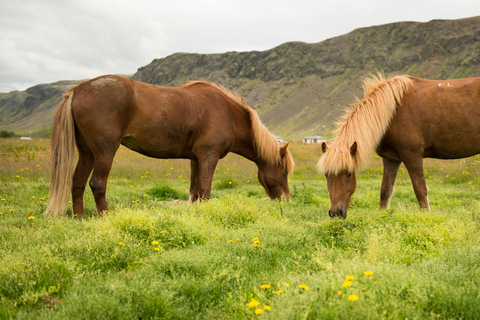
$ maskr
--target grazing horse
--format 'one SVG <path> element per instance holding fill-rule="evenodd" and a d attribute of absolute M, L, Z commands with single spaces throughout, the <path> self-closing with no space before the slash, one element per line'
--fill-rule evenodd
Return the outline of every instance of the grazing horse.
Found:
<path fill-rule="evenodd" d="M 234 152 L 254 162 L 258 168 L 258 179 L 270 198 L 289 197 L 288 177 L 293 171 L 294 163 L 286 144 L 283 148 L 261 122 L 255 111 L 246 105 L 246 100 L 220 86 L 207 82 L 191 82 L 177 88 L 152 85 L 112 75 L 106 75 L 81 83 L 66 93 L 59 105 L 54 119 L 51 138 L 52 152 L 50 182 L 50 197 L 46 213 L 52 216 L 65 214 L 70 191 L 72 195 L 73 215 L 84 215 L 83 195 L 89 175 L 93 171 L 89 184 L 94 196 L 97 211 L 100 215 L 108 209 L 105 196 L 108 177 L 116 151 L 121 144 L 132 150 L 147 156 L 157 158 L 182 158 L 191 160 L 190 201 L 209 199 L 212 179 L 218 161 L 230 152 Z M 78 148 L 78 162 L 74 170 L 74 144 Z"/>
<path fill-rule="evenodd" d="M 480 78 L 473 78 L 435 81 L 407 76 L 397 76 L 386 79 L 380 74 L 364 80 L 364 98 L 356 101 L 339 122 L 335 137 L 328 147 L 323 143 L 322 148 L 324 153 L 318 162 L 317 168 L 326 175 L 331 204 L 329 211 L 330 217 L 339 216 L 345 218 L 350 200 L 356 186 L 355 173 L 363 167 L 374 150 L 383 159 L 383 177 L 380 198 L 380 208 L 388 208 L 394 189 L 394 183 L 400 164 L 403 162 L 409 173 L 420 208 L 429 210 L 429 206 L 422 158 L 455 159 L 468 157 L 480 153 Z"/>

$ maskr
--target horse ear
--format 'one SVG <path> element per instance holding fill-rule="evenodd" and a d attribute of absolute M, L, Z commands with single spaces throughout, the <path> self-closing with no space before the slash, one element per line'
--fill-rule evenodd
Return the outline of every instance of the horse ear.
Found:
<path fill-rule="evenodd" d="M 282 147 L 281 146 L 280 152 L 280 156 L 283 157 L 286 155 L 287 150 L 289 143 L 288 141 L 287 144 Z"/>
<path fill-rule="evenodd" d="M 355 156 L 357 152 L 357 143 L 355 140 L 350 149 L 350 153 L 352 157 L 356 157 Z"/>
<path fill-rule="evenodd" d="M 323 153 L 325 153 L 327 151 L 328 147 L 326 143 L 324 142 L 322 142 L 321 148 Z"/>

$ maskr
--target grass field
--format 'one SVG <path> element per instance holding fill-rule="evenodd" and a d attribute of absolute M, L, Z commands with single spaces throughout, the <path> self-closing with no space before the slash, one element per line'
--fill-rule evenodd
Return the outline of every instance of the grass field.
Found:
<path fill-rule="evenodd" d="M 357 176 L 357 188 L 346 220 L 330 219 L 327 214 L 329 202 L 325 179 L 314 171 L 320 153 L 318 145 L 292 144 L 291 149 L 297 169 L 290 180 L 291 201 L 266 201 L 266 196 L 256 177 L 256 165 L 236 155 L 230 155 L 220 162 L 215 175 L 211 201 L 199 204 L 188 204 L 189 162 L 184 160 L 159 160 L 147 158 L 123 148 L 119 150 L 110 177 L 107 192 L 111 213 L 101 218 L 96 215 L 92 194 L 88 189 L 85 197 L 87 216 L 84 220 L 72 219 L 70 210 L 67 217 L 53 219 L 42 216 L 48 196 L 49 140 L 22 141 L 17 139 L 1 139 L 0 145 L 0 319 L 352 319 L 480 319 L 480 162 L 478 157 L 448 162 L 433 160 L 425 160 L 431 212 L 419 211 L 408 175 L 402 167 L 396 182 L 396 190 L 389 210 L 378 211 L 380 185 L 382 172 L 381 161 L 373 155 L 370 166 Z"/>

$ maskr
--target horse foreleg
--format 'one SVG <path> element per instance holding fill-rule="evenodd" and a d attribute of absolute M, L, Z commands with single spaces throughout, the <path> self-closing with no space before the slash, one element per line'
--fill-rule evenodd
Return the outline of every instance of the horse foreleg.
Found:
<path fill-rule="evenodd" d="M 106 193 L 107 181 L 110 170 L 112 165 L 113 159 L 113 155 L 109 156 L 103 155 L 99 157 L 95 157 L 95 161 L 94 166 L 93 173 L 89 183 L 91 189 L 93 193 L 97 209 L 98 214 L 102 215 L 103 212 L 108 211 L 108 205 L 106 199 Z"/>
<path fill-rule="evenodd" d="M 424 173 L 423 162 L 423 158 L 420 156 L 414 156 L 402 157 L 402 159 L 407 169 L 411 179 L 414 191 L 420 207 L 422 209 L 430 210 L 428 199 L 428 192 Z"/>
<path fill-rule="evenodd" d="M 391 199 L 394 191 L 394 185 L 398 170 L 401 162 L 384 158 L 383 159 L 383 177 L 381 186 L 380 201 L 380 209 L 388 209 L 390 204 Z"/>
<path fill-rule="evenodd" d="M 73 214 L 76 216 L 80 216 L 84 214 L 84 210 L 83 197 L 87 181 L 90 174 L 93 168 L 93 154 L 88 150 L 83 150 L 79 146 L 79 157 L 77 165 L 73 176 L 72 191 L 72 202 Z"/>
<path fill-rule="evenodd" d="M 209 199 L 211 190 L 213 176 L 219 157 L 209 157 L 211 158 L 200 160 L 199 158 L 198 167 L 198 183 L 197 196 L 200 201 L 204 199 Z"/>
<path fill-rule="evenodd" d="M 189 201 L 192 202 L 198 200 L 198 190 L 199 186 L 198 173 L 198 161 L 196 160 L 191 160 L 190 163 L 191 170 L 190 179 L 190 194 Z"/>

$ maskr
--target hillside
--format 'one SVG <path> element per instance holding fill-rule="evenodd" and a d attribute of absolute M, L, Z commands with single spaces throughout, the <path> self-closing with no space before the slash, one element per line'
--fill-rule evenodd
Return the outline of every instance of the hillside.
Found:
<path fill-rule="evenodd" d="M 458 20 L 434 20 L 427 23 L 403 22 L 358 29 L 344 35 L 313 44 L 294 42 L 284 44 L 270 50 L 247 52 L 229 52 L 221 54 L 197 54 L 179 53 L 152 61 L 149 65 L 142 67 L 133 75 L 133 79 L 160 85 L 178 86 L 190 80 L 208 80 L 216 82 L 247 97 L 249 105 L 258 111 L 262 120 L 272 132 L 290 139 L 299 139 L 302 135 L 324 134 L 324 126 L 332 131 L 335 120 L 352 101 L 354 96 L 362 94 L 361 82 L 363 77 L 379 70 L 388 74 L 407 74 L 432 79 L 480 76 L 480 16 Z M 52 109 L 61 98 L 61 93 L 54 99 L 43 100 L 34 97 L 41 95 L 36 85 L 26 91 L 0 95 L 0 130 L 23 130 L 33 123 L 33 114 L 41 114 L 45 121 L 51 119 Z M 19 117 L 6 121 L 4 115 L 8 109 Z M 24 106 L 28 100 L 35 101 L 29 109 Z M 30 119 L 28 124 L 17 119 Z M 21 117 L 29 112 L 31 117 Z M 58 82 L 54 87 L 59 88 Z"/>

